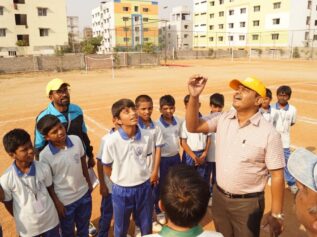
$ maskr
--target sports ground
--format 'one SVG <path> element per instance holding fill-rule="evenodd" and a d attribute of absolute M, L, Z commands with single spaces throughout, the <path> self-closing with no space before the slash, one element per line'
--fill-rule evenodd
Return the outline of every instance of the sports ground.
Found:
<path fill-rule="evenodd" d="M 49 101 L 45 94 L 45 87 L 48 81 L 56 77 L 62 78 L 71 85 L 71 102 L 80 105 L 83 109 L 89 136 L 94 147 L 94 155 L 98 151 L 100 138 L 112 127 L 110 109 L 113 102 L 121 98 L 130 98 L 134 100 L 139 94 L 149 94 L 154 100 L 154 112 L 152 117 L 156 120 L 159 116 L 158 103 L 159 96 L 170 94 L 176 98 L 176 115 L 184 118 L 185 112 L 182 100 L 187 93 L 187 80 L 193 74 L 201 74 L 209 78 L 201 100 L 201 113 L 208 114 L 209 95 L 216 92 L 223 93 L 225 97 L 225 110 L 229 109 L 231 105 L 233 92 L 228 85 L 229 81 L 234 78 L 242 79 L 248 76 L 255 76 L 262 80 L 268 88 L 272 90 L 275 99 L 276 88 L 283 84 L 291 86 L 293 90 L 292 97 L 290 101 L 298 110 L 297 124 L 291 130 L 291 141 L 294 147 L 302 146 L 316 152 L 317 138 L 317 61 L 259 61 L 201 60 L 178 61 L 176 66 L 120 69 L 115 71 L 115 79 L 112 78 L 111 70 L 89 71 L 74 71 L 62 73 L 48 72 L 21 74 L 0 75 L 0 135 L 1 139 L 6 132 L 14 128 L 25 128 L 33 137 L 35 118 L 39 112 L 45 108 Z M 285 216 L 285 230 L 282 236 L 287 237 L 296 237 L 305 236 L 303 229 L 297 221 L 294 210 L 294 196 L 286 189 L 284 210 Z M 3 227 L 4 237 L 16 236 L 14 222 L 0 203 L 0 222 Z M 93 207 L 92 220 L 94 224 L 98 225 L 100 202 L 99 188 L 96 188 L 93 193 Z M 5 171 L 12 161 L 5 152 L 1 141 L 0 150 L 0 175 Z M 205 229 L 213 229 L 212 216 L 209 209 L 207 214 L 202 223 Z M 266 188 L 266 212 L 270 206 L 270 190 Z M 269 236 L 263 230 L 260 236 Z M 129 232 L 133 233 L 134 226 L 132 224 Z M 176 62 L 169 62 L 170 65 Z"/>

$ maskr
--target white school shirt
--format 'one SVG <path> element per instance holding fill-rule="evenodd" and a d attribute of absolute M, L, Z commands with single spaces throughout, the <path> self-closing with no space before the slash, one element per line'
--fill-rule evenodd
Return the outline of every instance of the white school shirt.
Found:
<path fill-rule="evenodd" d="M 103 148 L 106 141 L 113 132 L 115 131 L 114 128 L 112 128 L 109 133 L 108 133 L 102 137 L 99 148 L 99 150 L 97 154 L 96 159 L 99 159 L 103 164 L 102 160 L 103 152 L 104 152 Z M 106 185 L 109 192 L 110 193 L 112 193 L 112 182 L 108 176 L 104 173 L 104 180 Z"/>
<path fill-rule="evenodd" d="M 112 166 L 112 171 L 110 179 L 114 184 L 119 185 L 125 187 L 130 187 L 134 186 L 139 185 L 149 180 L 151 173 L 147 165 L 147 159 L 152 156 L 153 146 L 153 136 L 147 130 L 141 130 L 137 125 L 137 130 L 135 135 L 133 138 L 129 138 L 122 128 L 120 128 L 115 132 L 109 136 L 104 144 L 103 151 L 102 160 L 103 164 L 108 166 Z"/>
<path fill-rule="evenodd" d="M 273 111 L 271 106 L 270 105 L 269 110 L 270 111 L 267 111 L 262 108 L 260 108 L 260 111 L 263 117 L 271 124 L 275 127 L 277 122 L 278 116 L 278 115 L 277 111 L 273 109 Z"/>
<path fill-rule="evenodd" d="M 150 121 L 150 126 L 148 127 L 143 123 L 142 119 L 139 118 L 138 121 L 138 125 L 141 130 L 146 130 L 152 134 L 153 138 L 153 146 L 152 157 L 149 157 L 147 164 L 151 172 L 153 170 L 155 162 L 154 163 L 156 149 L 157 147 L 161 147 L 164 145 L 162 133 L 161 129 L 157 124 L 156 122 Z"/>
<path fill-rule="evenodd" d="M 283 146 L 283 148 L 289 148 L 290 146 L 290 129 L 292 123 L 293 125 L 296 121 L 296 116 L 297 112 L 295 107 L 289 104 L 287 104 L 282 110 L 280 107 L 278 103 L 277 103 L 272 106 L 272 111 L 273 111 L 277 114 L 276 129 L 281 135 Z"/>
<path fill-rule="evenodd" d="M 41 162 L 48 164 L 50 168 L 52 173 L 54 186 L 54 190 L 56 194 L 59 199 L 64 205 L 68 205 L 80 199 L 88 190 L 88 184 L 85 177 L 84 178 L 81 162 L 81 157 L 85 156 L 85 151 L 81 139 L 77 136 L 73 135 L 69 135 L 66 139 L 66 144 L 65 149 L 60 149 L 55 147 L 50 143 L 41 151 L 39 157 Z"/>
<path fill-rule="evenodd" d="M 182 122 L 175 116 L 173 118 L 172 124 L 170 124 L 166 122 L 165 121 L 162 116 L 161 116 L 159 120 L 157 122 L 158 125 L 161 129 L 163 137 L 163 142 L 164 144 L 161 149 L 161 157 L 169 157 L 174 156 L 179 153 L 180 149 L 180 138 L 181 126 Z"/>
<path fill-rule="evenodd" d="M 13 212 L 17 231 L 21 237 L 27 237 L 36 236 L 56 227 L 58 225 L 59 221 L 58 215 L 53 202 L 46 188 L 52 185 L 52 178 L 49 167 L 45 164 L 41 163 L 37 161 L 33 161 L 28 174 L 23 174 L 16 166 L 14 162 L 0 178 L 0 182 L 5 194 L 5 201 L 9 201 L 13 200 Z M 36 201 L 35 194 L 36 192 L 37 200 L 41 203 L 41 207 L 37 207 L 35 203 Z"/>
<path fill-rule="evenodd" d="M 186 119 L 182 124 L 180 137 L 185 140 L 192 151 L 200 151 L 205 149 L 206 148 L 206 144 L 207 138 L 209 135 L 202 133 L 189 133 L 186 127 Z"/>

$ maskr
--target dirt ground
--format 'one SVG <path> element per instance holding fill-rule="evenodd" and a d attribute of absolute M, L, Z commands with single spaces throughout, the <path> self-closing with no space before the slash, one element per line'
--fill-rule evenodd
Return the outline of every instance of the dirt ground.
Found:
<path fill-rule="evenodd" d="M 79 105 L 83 108 L 86 122 L 89 131 L 89 135 L 96 152 L 101 138 L 112 125 L 110 109 L 113 102 L 121 98 L 129 98 L 133 99 L 140 94 L 146 93 L 154 99 L 155 109 L 153 116 L 155 120 L 159 117 L 158 104 L 159 97 L 165 94 L 172 94 L 176 100 L 176 115 L 183 117 L 185 113 L 182 99 L 187 93 L 186 82 L 191 75 L 199 73 L 209 77 L 207 85 L 201 100 L 202 104 L 201 111 L 204 115 L 208 113 L 208 96 L 216 91 L 225 94 L 225 108 L 230 109 L 233 91 L 228 86 L 229 81 L 234 78 L 244 78 L 250 75 L 260 78 L 273 92 L 275 101 L 276 88 L 283 84 L 290 85 L 294 91 L 290 102 L 298 108 L 298 120 L 291 132 L 291 140 L 294 147 L 306 147 L 314 151 L 317 145 L 317 82 L 316 78 L 317 72 L 317 61 L 243 61 L 217 60 L 190 60 L 185 61 L 177 61 L 177 66 L 120 69 L 115 71 L 115 79 L 112 79 L 111 70 L 97 71 L 76 71 L 61 73 L 49 72 L 39 73 L 0 75 L 0 138 L 9 130 L 19 127 L 26 129 L 33 136 L 35 116 L 48 105 L 49 100 L 45 95 L 45 86 L 50 79 L 57 77 L 64 79 L 71 85 L 71 98 L 72 102 Z M 294 211 L 294 199 L 289 190 L 285 190 L 285 230 L 282 236 L 287 237 L 293 237 L 305 236 L 305 232 L 296 219 Z M 14 222 L 0 203 L 0 222 L 3 227 L 4 237 L 16 236 Z M 100 203 L 101 199 L 98 188 L 93 191 L 93 207 L 92 220 L 94 224 L 98 225 Z M 12 161 L 5 153 L 1 141 L 0 150 L 0 175 L 5 171 Z M 212 230 L 213 226 L 211 211 L 209 210 L 202 223 L 205 229 Z M 270 191 L 268 186 L 266 190 L 266 211 L 270 210 Z M 269 236 L 262 230 L 261 237 Z M 132 235 L 133 225 L 130 229 Z"/>

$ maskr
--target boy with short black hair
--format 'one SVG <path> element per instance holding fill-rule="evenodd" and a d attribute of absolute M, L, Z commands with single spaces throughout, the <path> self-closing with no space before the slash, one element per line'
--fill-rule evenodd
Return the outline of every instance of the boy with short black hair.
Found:
<path fill-rule="evenodd" d="M 260 111 L 263 117 L 270 123 L 274 126 L 276 126 L 277 116 L 276 110 L 272 110 L 270 105 L 272 98 L 272 93 L 270 89 L 266 88 L 266 97 L 263 98 L 263 101 L 261 106 Z"/>
<path fill-rule="evenodd" d="M 78 136 L 72 135 L 67 136 L 65 128 L 57 117 L 53 115 L 46 115 L 38 121 L 36 126 L 40 133 L 44 136 L 48 143 L 40 153 L 39 157 L 41 162 L 49 165 L 53 178 L 53 187 L 49 191 L 60 217 L 62 236 L 74 236 L 74 227 L 76 224 L 77 232 L 77 236 L 84 237 L 88 237 L 89 222 L 91 214 L 92 202 L 91 194 L 92 186 L 89 177 L 85 151 L 81 140 Z"/>
<path fill-rule="evenodd" d="M 151 173 L 147 165 L 147 159 L 152 155 L 153 149 L 153 136 L 146 130 L 142 130 L 137 126 L 138 120 L 135 105 L 130 99 L 122 99 L 115 102 L 112 106 L 112 112 L 113 118 L 117 120 L 119 127 L 104 143 L 103 150 L 102 161 L 104 165 L 104 171 L 110 178 L 113 183 L 112 190 L 112 199 L 114 218 L 114 236 L 119 237 L 126 237 L 128 230 L 131 213 L 139 221 L 142 236 L 152 232 L 152 214 L 153 206 L 150 181 Z"/>
<path fill-rule="evenodd" d="M 272 112 L 276 113 L 277 115 L 276 125 L 276 129 L 281 135 L 283 145 L 285 161 L 286 165 L 284 171 L 285 179 L 292 193 L 295 194 L 298 189 L 296 185 L 296 181 L 294 177 L 289 173 L 287 166 L 287 162 L 290 155 L 290 128 L 295 124 L 297 111 L 295 107 L 288 103 L 291 97 L 292 91 L 290 87 L 286 85 L 282 85 L 277 90 L 277 97 L 278 101 L 272 107 Z"/>
<path fill-rule="evenodd" d="M 208 184 L 209 180 L 206 175 L 206 159 L 208 152 L 210 144 L 210 136 L 206 134 L 200 133 L 191 133 L 187 131 L 186 125 L 186 121 L 182 122 L 181 134 L 180 138 L 183 149 L 182 163 L 189 165 L 194 167 L 201 176 L 201 177 L 206 178 L 206 181 Z M 186 110 L 189 99 L 189 95 L 184 96 L 184 104 Z M 199 116 L 202 117 L 202 116 L 199 112 Z"/>
<path fill-rule="evenodd" d="M 167 216 L 168 222 L 158 234 L 147 235 L 149 236 L 156 237 L 174 236 L 221 237 L 220 233 L 209 231 L 204 231 L 199 223 L 206 214 L 209 197 L 209 188 L 206 182 L 201 177 L 192 167 L 184 165 L 178 165 L 180 166 L 171 167 L 168 172 L 161 187 L 160 198 L 160 203 L 161 209 L 165 211 Z"/>
<path fill-rule="evenodd" d="M 17 233 L 22 237 L 25 236 L 36 236 L 59 237 L 59 219 L 53 202 L 48 192 L 47 188 L 52 186 L 52 178 L 49 167 L 47 165 L 34 160 L 34 149 L 29 135 L 24 129 L 14 129 L 6 133 L 3 139 L 3 144 L 6 151 L 14 161 L 13 163 L 0 178 L 1 186 L 4 192 L 3 202 L 14 200 L 13 201 L 13 214 L 16 224 Z"/>

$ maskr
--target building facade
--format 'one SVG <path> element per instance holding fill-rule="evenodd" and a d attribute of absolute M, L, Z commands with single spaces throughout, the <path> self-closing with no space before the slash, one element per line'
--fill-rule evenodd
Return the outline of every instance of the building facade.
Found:
<path fill-rule="evenodd" d="M 109 0 L 101 2 L 100 6 L 92 10 L 92 21 L 93 37 L 102 36 L 103 38 L 102 44 L 99 48 L 98 54 L 113 51 L 114 47 L 121 48 L 133 48 L 137 46 L 142 45 L 145 43 L 152 43 L 158 46 L 158 2 L 149 0 Z"/>
<path fill-rule="evenodd" d="M 194 0 L 193 15 L 193 47 L 197 49 L 201 48 L 226 47 L 236 47 L 238 48 L 251 47 L 317 47 L 317 30 L 317 0 L 268 0 L 266 1 L 258 0 Z"/>
<path fill-rule="evenodd" d="M 84 40 L 87 40 L 92 38 L 93 36 L 92 28 L 90 27 L 85 27 L 83 30 L 83 36 Z"/>
<path fill-rule="evenodd" d="M 29 55 L 54 54 L 55 47 L 63 46 L 68 44 L 67 24 L 66 15 L 66 5 L 65 0 L 55 0 L 53 5 L 50 0 L 33 1 L 19 0 L 8 0 L 6 1 L 0 1 L 0 55 L 5 57 L 10 56 Z"/>

